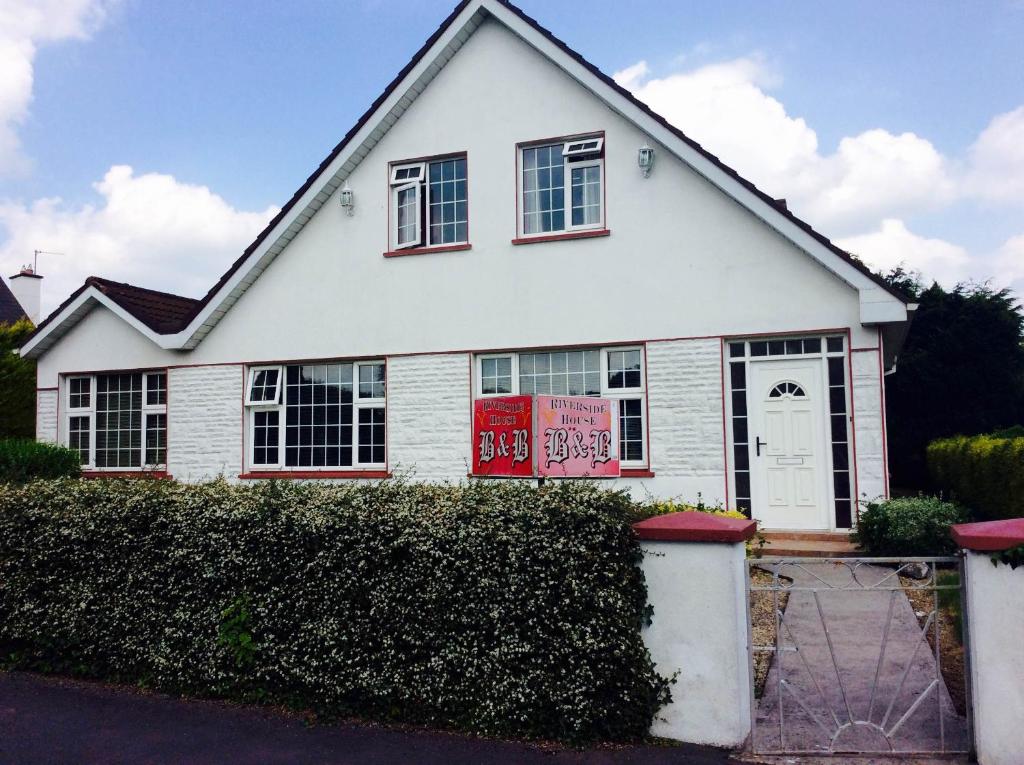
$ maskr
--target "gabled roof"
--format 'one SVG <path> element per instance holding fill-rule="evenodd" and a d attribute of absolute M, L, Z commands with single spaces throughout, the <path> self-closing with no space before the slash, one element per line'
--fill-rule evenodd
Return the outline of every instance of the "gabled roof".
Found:
<path fill-rule="evenodd" d="M 13 324 L 19 320 L 26 317 L 25 311 L 8 286 L 1 278 L 0 280 L 0 324 Z"/>
<path fill-rule="evenodd" d="M 173 301 L 191 301 L 192 313 L 183 319 L 180 312 L 145 326 L 154 332 L 157 344 L 164 348 L 193 349 L 314 215 L 487 17 L 497 19 L 624 117 L 638 125 L 680 159 L 860 292 L 863 323 L 906 321 L 906 299 L 855 258 L 791 213 L 785 203 L 769 196 L 648 107 L 508 0 L 462 0 L 345 136 L 203 298 L 196 301 L 164 293 L 148 292 Z M 44 321 L 22 349 L 23 355 L 37 355 L 51 344 L 42 342 L 61 313 L 60 308 Z M 63 308 L 90 286 L 88 282 L 64 304 Z M 60 321 L 73 320 L 69 313 Z"/>
<path fill-rule="evenodd" d="M 171 334 L 181 331 L 196 312 L 201 301 L 194 299 L 91 276 L 86 280 L 86 284 L 94 287 L 107 296 L 148 327 L 158 334 Z"/>

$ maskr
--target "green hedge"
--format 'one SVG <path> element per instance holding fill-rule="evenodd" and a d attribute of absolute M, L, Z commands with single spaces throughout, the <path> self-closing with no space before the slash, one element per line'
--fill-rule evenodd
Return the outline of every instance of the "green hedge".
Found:
<path fill-rule="evenodd" d="M 935 485 L 952 498 L 968 507 L 973 521 L 1024 517 L 1024 437 L 1000 437 L 996 435 L 980 435 L 971 437 L 957 437 L 938 440 L 929 444 L 927 451 L 928 467 Z"/>
<path fill-rule="evenodd" d="M 0 487 L 0 652 L 15 667 L 132 682 L 170 692 L 282 704 L 329 716 L 351 714 L 449 727 L 490 735 L 557 739 L 574 743 L 641 738 L 668 697 L 669 681 L 657 675 L 639 632 L 648 610 L 638 544 L 626 519 L 630 501 L 624 495 L 573 482 L 541 490 L 509 482 L 446 487 L 388 481 L 372 486 L 180 484 L 164 481 L 60 481 Z"/>
<path fill-rule="evenodd" d="M 80 475 L 80 458 L 78 453 L 67 448 L 26 439 L 0 439 L 0 482 L 14 482 L 19 483 L 41 478 L 73 477 Z"/>
<path fill-rule="evenodd" d="M 950 536 L 950 526 L 967 520 L 964 509 L 955 504 L 930 497 L 908 497 L 868 503 L 860 513 L 856 535 L 857 540 L 869 554 L 883 556 L 925 556 L 954 554 L 957 547 Z"/>

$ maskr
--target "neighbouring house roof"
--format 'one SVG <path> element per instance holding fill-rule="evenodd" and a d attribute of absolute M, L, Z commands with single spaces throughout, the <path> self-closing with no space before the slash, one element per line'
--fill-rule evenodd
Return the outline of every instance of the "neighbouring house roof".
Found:
<path fill-rule="evenodd" d="M 12 324 L 21 319 L 27 317 L 25 311 L 6 283 L 0 279 L 0 323 Z"/>
<path fill-rule="evenodd" d="M 647 130 L 679 158 L 855 288 L 868 285 L 905 309 L 902 320 L 890 311 L 881 313 L 879 321 L 905 321 L 906 299 L 860 261 L 790 212 L 784 200 L 775 199 L 761 190 L 647 106 L 508 0 L 462 0 L 343 138 L 201 300 L 196 300 L 120 284 L 92 277 L 41 324 L 23 347 L 22 354 L 39 355 L 64 333 L 52 325 L 79 320 L 85 312 L 70 309 L 75 300 L 102 282 L 108 290 L 103 293 L 141 323 L 135 326 L 163 348 L 193 349 L 313 216 L 487 17 L 498 19 L 625 117 Z M 142 299 L 127 297 L 125 290 L 162 297 Z M 142 302 L 147 320 L 135 314 Z M 52 342 L 42 342 L 52 332 Z"/>

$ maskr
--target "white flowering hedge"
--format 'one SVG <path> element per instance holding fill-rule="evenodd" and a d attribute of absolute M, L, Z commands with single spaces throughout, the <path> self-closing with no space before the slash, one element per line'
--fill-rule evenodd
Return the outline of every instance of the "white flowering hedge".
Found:
<path fill-rule="evenodd" d="M 624 495 L 573 482 L 541 490 L 506 481 L 455 487 L 387 481 L 371 486 L 182 484 L 153 480 L 84 481 L 69 479 L 0 487 L 0 654 L 9 666 L 137 683 L 169 692 L 281 703 L 331 716 L 350 714 L 454 727 L 489 735 L 551 738 L 575 743 L 642 738 L 657 711 L 669 698 L 668 681 L 656 673 L 639 634 L 647 607 L 638 546 L 627 520 L 630 503 Z"/>

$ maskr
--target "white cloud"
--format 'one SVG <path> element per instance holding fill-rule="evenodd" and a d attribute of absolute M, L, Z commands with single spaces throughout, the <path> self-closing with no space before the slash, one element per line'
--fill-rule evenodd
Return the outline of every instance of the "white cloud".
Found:
<path fill-rule="evenodd" d="M 999 249 L 994 256 L 995 278 L 999 284 L 1017 285 L 1016 293 L 1024 298 L 1024 233 L 1008 239 Z"/>
<path fill-rule="evenodd" d="M 17 130 L 27 117 L 32 97 L 34 60 L 39 45 L 70 39 L 85 39 L 102 24 L 111 4 L 108 0 L 0 0 L 0 177 L 26 173 L 31 163 L 22 153 Z"/>
<path fill-rule="evenodd" d="M 969 150 L 969 168 L 966 179 L 966 189 L 972 194 L 986 200 L 1024 205 L 1024 105 L 1012 111 L 996 116 L 989 124 Z"/>
<path fill-rule="evenodd" d="M 937 238 L 928 238 L 912 233 L 901 219 L 886 218 L 876 231 L 836 241 L 837 245 L 861 258 L 873 269 L 885 272 L 897 266 L 902 265 L 913 271 L 919 271 L 929 279 L 935 279 L 945 286 L 949 287 L 968 278 L 971 264 L 971 259 L 966 249 Z"/>
<path fill-rule="evenodd" d="M 955 192 L 948 162 L 929 141 L 912 133 L 893 134 L 880 128 L 842 139 L 835 153 L 821 154 L 816 132 L 801 118 L 789 115 L 784 105 L 765 91 L 776 86 L 780 78 L 758 57 L 745 57 L 659 78 L 648 78 L 649 69 L 644 61 L 617 73 L 616 78 L 650 106 L 769 194 L 787 198 L 792 209 L 815 225 L 835 235 L 850 234 L 877 223 L 881 215 L 904 215 L 948 204 Z"/>
<path fill-rule="evenodd" d="M 113 166 L 94 187 L 102 198 L 102 204 L 71 207 L 58 198 L 39 199 L 30 205 L 0 201 L 0 227 L 6 228 L 8 237 L 0 246 L 0 261 L 11 274 L 22 264 L 30 262 L 32 250 L 45 244 L 45 248 L 65 255 L 44 256 L 39 269 L 44 276 L 44 311 L 51 310 L 91 274 L 194 297 L 202 296 L 234 258 L 238 256 L 277 211 L 274 207 L 258 212 L 239 211 L 206 187 L 183 183 L 168 175 L 153 173 L 135 175 L 130 166 Z"/>

